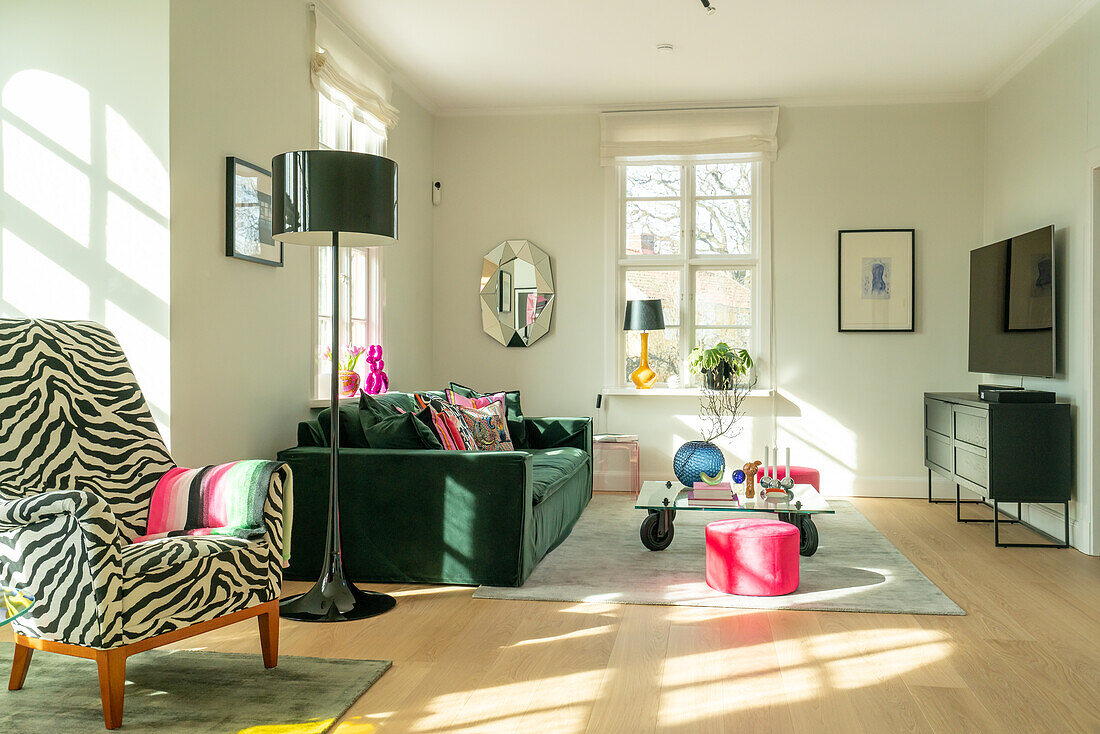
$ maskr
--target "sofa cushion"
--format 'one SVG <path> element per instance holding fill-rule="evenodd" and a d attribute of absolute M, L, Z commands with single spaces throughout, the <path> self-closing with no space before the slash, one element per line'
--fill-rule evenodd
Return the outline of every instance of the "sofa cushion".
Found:
<path fill-rule="evenodd" d="M 406 413 L 380 419 L 364 430 L 371 449 L 431 449 L 442 450 L 443 447 L 436 435 L 414 415 Z"/>
<path fill-rule="evenodd" d="M 478 408 L 455 406 L 462 416 L 474 439 L 478 450 L 489 451 L 510 451 L 514 450 L 508 431 L 503 402 L 493 401 L 483 407 Z"/>
<path fill-rule="evenodd" d="M 267 538 L 253 540 L 218 536 L 201 537 L 174 537 L 126 546 L 121 549 L 123 625 L 123 642 L 130 643 L 206 621 L 278 598 L 280 575 L 272 560 Z"/>
<path fill-rule="evenodd" d="M 537 505 L 554 494 L 562 486 L 578 471 L 588 471 L 588 454 L 580 449 L 572 448 L 554 448 L 552 449 L 542 449 L 526 450 L 532 457 L 533 504 Z"/>
<path fill-rule="evenodd" d="M 494 391 L 490 393 L 483 393 L 451 381 L 450 390 L 459 395 L 471 399 L 493 395 L 499 392 L 504 392 L 506 413 L 508 428 L 511 440 L 516 448 L 525 448 L 528 444 L 526 438 L 526 428 L 520 400 L 520 394 L 518 390 L 512 391 Z"/>
<path fill-rule="evenodd" d="M 245 537 L 257 537 L 264 534 L 264 507 L 273 474 L 282 464 L 261 460 L 246 460 L 194 469 L 173 467 L 159 479 L 154 489 L 150 503 L 146 531 L 135 542 L 147 541 L 162 537 L 186 535 L 193 536 L 219 535 Z"/>
<path fill-rule="evenodd" d="M 297 430 L 297 445 L 304 447 L 321 447 L 327 444 L 326 438 L 319 425 L 316 420 L 300 421 Z"/>
<path fill-rule="evenodd" d="M 121 547 L 120 560 L 123 577 L 138 578 L 146 574 L 201 559 L 233 556 L 241 550 L 247 550 L 258 558 L 263 556 L 262 539 L 250 539 L 231 536 L 175 536 L 143 541 Z"/>
<path fill-rule="evenodd" d="M 339 406 L 339 413 L 340 446 L 347 448 L 368 448 L 359 415 L 360 411 L 358 406 L 344 404 Z M 325 408 L 319 412 L 317 419 L 324 441 L 325 446 L 331 445 L 330 428 L 330 408 Z"/>
<path fill-rule="evenodd" d="M 422 407 L 416 399 L 416 393 L 393 392 L 373 396 L 374 402 L 392 408 L 397 411 L 408 413 L 417 413 Z M 434 399 L 443 399 L 443 393 L 434 391 L 422 391 L 418 393 L 428 401 Z"/>

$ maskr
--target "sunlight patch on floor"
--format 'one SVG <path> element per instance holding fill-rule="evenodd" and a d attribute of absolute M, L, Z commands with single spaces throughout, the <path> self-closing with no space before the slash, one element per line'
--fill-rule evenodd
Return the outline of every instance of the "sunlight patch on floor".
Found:
<path fill-rule="evenodd" d="M 603 634 L 611 633 L 615 631 L 615 627 L 608 625 L 594 627 L 561 634 L 537 638 L 531 638 L 514 643 L 507 647 L 520 647 L 554 642 L 558 642 L 566 640 L 597 636 Z"/>
<path fill-rule="evenodd" d="M 547 731 L 565 725 L 571 716 L 583 730 L 583 720 L 603 675 L 604 670 L 592 670 L 500 685 L 480 687 L 473 691 L 464 691 L 440 695 L 431 700 L 429 713 L 419 719 L 410 730 L 415 732 L 458 731 L 495 731 L 516 729 L 504 725 L 504 720 L 526 716 L 531 713 L 532 700 L 545 695 L 552 710 L 552 719 L 557 723 L 550 729 L 545 728 L 529 729 L 525 725 L 522 731 Z M 560 701 L 570 701 L 571 705 L 561 706 Z M 570 724 L 564 731 L 577 731 Z M 485 725 L 486 729 L 476 729 L 480 725 Z"/>

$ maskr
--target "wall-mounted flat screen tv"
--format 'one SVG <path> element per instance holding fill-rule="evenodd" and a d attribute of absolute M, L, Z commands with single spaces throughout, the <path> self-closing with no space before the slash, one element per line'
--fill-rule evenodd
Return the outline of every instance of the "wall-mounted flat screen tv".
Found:
<path fill-rule="evenodd" d="M 1055 297 L 1056 291 L 1053 226 L 1049 226 L 973 250 L 970 258 L 969 371 L 979 373 L 1051 377 L 1055 375 Z"/>

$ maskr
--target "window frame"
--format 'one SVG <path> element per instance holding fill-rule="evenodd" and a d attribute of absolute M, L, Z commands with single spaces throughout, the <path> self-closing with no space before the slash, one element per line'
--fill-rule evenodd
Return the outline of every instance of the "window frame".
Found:
<path fill-rule="evenodd" d="M 349 345 L 354 329 L 354 322 L 365 322 L 368 344 L 383 344 L 383 248 L 364 249 L 366 260 L 366 303 L 362 304 L 366 318 L 361 319 L 353 317 L 351 280 L 352 249 L 340 248 L 341 261 L 340 342 L 342 347 Z M 313 248 L 310 258 L 311 278 L 311 358 L 309 395 L 311 407 L 323 407 L 329 405 L 329 372 L 325 369 L 318 350 L 322 348 L 320 322 L 322 318 L 332 318 L 321 314 L 321 262 L 331 248 Z M 321 92 L 315 92 L 313 96 L 313 146 L 318 149 L 331 149 L 350 150 L 353 138 L 350 117 L 347 131 L 337 131 L 337 144 L 347 147 L 333 148 L 321 142 Z M 365 378 L 366 362 L 361 358 L 356 370 Z M 383 135 L 381 155 L 385 154 L 388 143 L 387 136 Z M 331 341 L 331 331 L 325 331 L 325 346 Z M 331 266 L 326 264 L 324 275 L 328 274 Z"/>
<path fill-rule="evenodd" d="M 772 339 L 773 306 L 771 282 L 771 163 L 760 155 L 666 159 L 646 158 L 628 159 L 609 167 L 606 174 L 607 256 L 605 260 L 608 283 L 605 292 L 612 297 L 605 309 L 612 347 L 608 350 L 604 384 L 611 390 L 631 388 L 625 369 L 627 340 L 622 325 L 625 314 L 627 272 L 634 270 L 679 270 L 681 282 L 679 323 L 680 333 L 680 374 L 687 377 L 679 389 L 686 393 L 698 391 L 698 381 L 687 371 L 687 357 L 695 343 L 695 274 L 701 270 L 747 268 L 753 273 L 749 351 L 755 362 L 755 377 L 760 385 L 771 387 Z M 626 251 L 627 219 L 626 168 L 632 165 L 676 165 L 681 167 L 680 208 L 680 255 L 631 255 Z M 713 254 L 695 254 L 696 200 L 751 199 L 752 231 L 751 235 L 752 253 L 739 255 Z M 752 163 L 752 194 L 720 196 L 696 196 L 695 166 L 714 163 Z M 633 197 L 629 200 L 675 201 L 673 197 Z M 724 328 L 709 324 L 700 328 Z M 668 390 L 665 382 L 657 385 Z M 735 329 L 741 325 L 726 325 Z"/>

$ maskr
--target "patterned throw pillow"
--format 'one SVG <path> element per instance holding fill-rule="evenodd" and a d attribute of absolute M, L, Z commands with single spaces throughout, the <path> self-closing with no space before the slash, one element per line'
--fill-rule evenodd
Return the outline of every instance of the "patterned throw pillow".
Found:
<path fill-rule="evenodd" d="M 421 409 L 417 417 L 431 428 L 446 450 L 478 450 L 478 446 L 458 407 L 434 398 L 418 394 L 414 397 Z"/>
<path fill-rule="evenodd" d="M 520 402 L 520 391 L 505 391 L 505 406 L 510 436 L 514 445 L 522 448 L 527 445 L 526 432 L 526 426 Z M 449 387 L 454 393 L 472 399 L 474 399 L 488 395 L 451 381 Z M 488 393 L 492 395 L 498 394 L 498 392 Z"/>
<path fill-rule="evenodd" d="M 486 451 L 510 451 L 514 450 L 508 431 L 503 400 L 491 400 L 484 407 L 476 408 L 457 407 L 466 425 L 469 429 L 479 450 Z"/>
<path fill-rule="evenodd" d="M 249 460 L 207 466 L 200 469 L 173 468 L 159 479 L 153 491 L 145 534 L 135 539 L 134 543 L 174 536 L 228 535 L 247 538 L 264 535 L 263 512 L 272 473 L 282 466 L 277 461 Z"/>
<path fill-rule="evenodd" d="M 501 392 L 479 396 L 468 396 L 457 393 L 451 389 L 446 389 L 445 394 L 448 402 L 459 407 L 476 409 L 484 407 L 495 401 L 504 406 L 506 393 Z"/>

